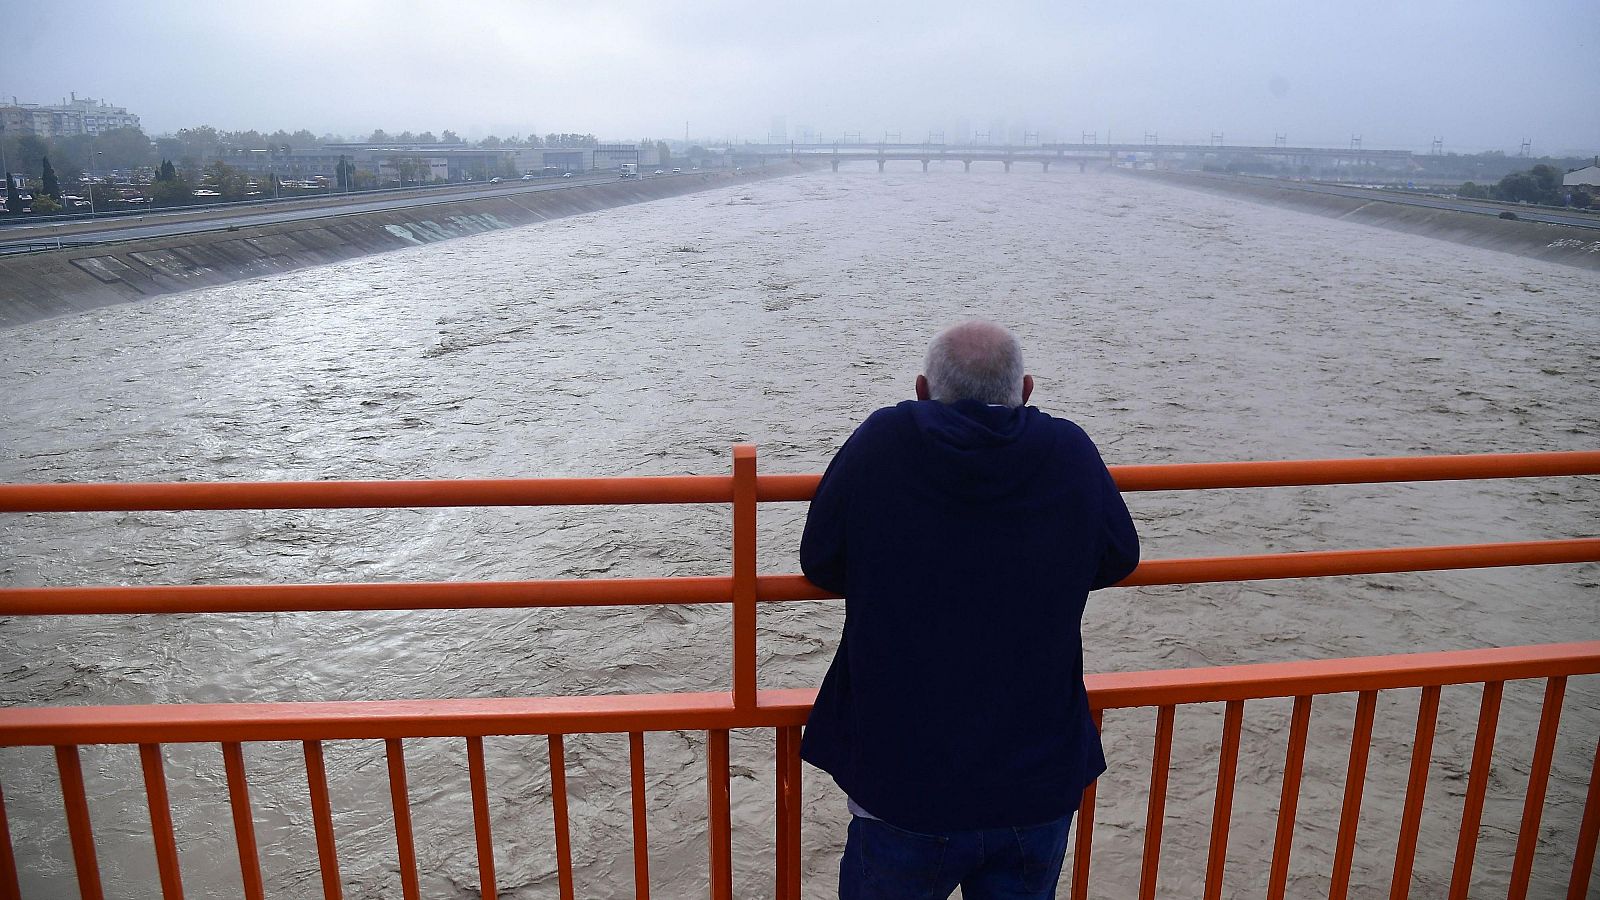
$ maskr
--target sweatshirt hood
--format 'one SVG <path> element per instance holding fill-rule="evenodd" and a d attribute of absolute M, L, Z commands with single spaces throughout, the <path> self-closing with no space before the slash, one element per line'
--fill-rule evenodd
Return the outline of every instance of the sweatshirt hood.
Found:
<path fill-rule="evenodd" d="M 929 400 L 900 403 L 919 437 L 919 445 L 925 457 L 923 462 L 938 488 L 958 497 L 978 499 L 1008 495 L 1027 483 L 1054 448 L 1054 429 L 1035 426 L 1046 416 L 1036 408 L 993 406 L 966 399 L 952 404 Z"/>

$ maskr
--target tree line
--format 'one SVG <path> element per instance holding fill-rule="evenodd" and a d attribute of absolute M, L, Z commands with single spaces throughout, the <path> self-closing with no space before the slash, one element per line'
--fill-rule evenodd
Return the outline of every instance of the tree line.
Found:
<path fill-rule="evenodd" d="M 1564 173 L 1556 167 L 1546 164 L 1539 164 L 1526 171 L 1509 173 L 1492 185 L 1480 185 L 1470 181 L 1464 183 L 1456 192 L 1457 196 L 1468 199 L 1489 199 L 1510 202 L 1520 202 L 1556 206 L 1570 206 L 1587 209 L 1595 205 L 1595 197 L 1581 187 L 1567 189 L 1563 184 Z"/>

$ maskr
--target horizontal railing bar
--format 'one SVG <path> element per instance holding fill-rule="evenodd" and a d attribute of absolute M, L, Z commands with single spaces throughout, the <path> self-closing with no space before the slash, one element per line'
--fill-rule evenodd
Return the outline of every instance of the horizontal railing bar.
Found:
<path fill-rule="evenodd" d="M 1600 474 L 1600 451 L 1561 451 L 1555 452 L 1371 458 L 1128 465 L 1109 466 L 1118 488 L 1123 492 L 1388 483 L 1401 482 L 1590 475 Z M 806 501 L 813 496 L 821 475 L 765 475 L 758 477 L 758 499 L 763 502 Z"/>
<path fill-rule="evenodd" d="M 0 588 L 0 615 L 70 615 L 93 614 L 326 611 L 683 605 L 732 602 L 733 579 L 727 576 L 683 576 L 668 578 L 569 579 L 490 582 L 429 582 Z M 1423 547 L 1344 550 L 1144 561 L 1119 587 L 1187 584 L 1600 561 L 1600 537 L 1562 540 Z M 799 574 L 757 576 L 757 600 L 765 602 L 830 599 L 838 596 L 816 587 Z"/>
<path fill-rule="evenodd" d="M 754 710 L 737 711 L 728 692 L 556 697 L 267 703 L 28 707 L 0 708 L 0 746 L 36 746 L 56 744 L 226 742 L 677 731 L 803 726 L 817 691 L 805 688 L 761 690 Z M 1550 677 L 1600 674 L 1600 641 L 1188 669 L 1090 674 L 1085 676 L 1093 709 L 1185 704 Z"/>
<path fill-rule="evenodd" d="M 397 508 L 724 503 L 732 502 L 732 477 L 724 475 L 569 478 L 353 481 L 19 484 L 0 484 L 0 512 L 167 511 L 257 509 Z"/>
<path fill-rule="evenodd" d="M 346 481 L 25 484 L 0 484 L 0 512 L 160 511 L 239 509 L 412 508 L 431 507 L 731 503 L 731 475 L 688 475 L 578 478 Z M 1552 452 L 1372 458 L 1232 462 L 1112 466 L 1111 470 L 1120 490 L 1129 492 L 1586 475 L 1600 474 L 1600 451 Z M 757 500 L 767 502 L 810 500 L 821 477 L 816 474 L 764 474 L 757 477 Z"/>
<path fill-rule="evenodd" d="M 1129 576 L 1117 584 L 1122 587 L 1168 585 L 1460 569 L 1573 563 L 1600 561 L 1600 538 L 1419 547 L 1310 551 L 1225 557 L 1159 560 L 1145 561 Z"/>
<path fill-rule="evenodd" d="M 1600 474 L 1600 450 L 1550 452 L 1340 459 L 1136 465 L 1110 466 L 1119 489 L 1124 492 L 1381 483 L 1590 475 Z"/>
<path fill-rule="evenodd" d="M 1449 685 L 1600 673 L 1600 640 L 1569 643 L 1256 664 L 1225 667 L 1086 674 L 1091 706 L 1104 709 L 1243 700 Z"/>
<path fill-rule="evenodd" d="M 56 588 L 0 588 L 0 615 L 49 615 L 162 613 L 336 611 L 685 605 L 732 602 L 732 579 L 727 576 L 682 576 L 669 578 L 569 579 L 560 580 L 360 583 L 62 587 Z"/>

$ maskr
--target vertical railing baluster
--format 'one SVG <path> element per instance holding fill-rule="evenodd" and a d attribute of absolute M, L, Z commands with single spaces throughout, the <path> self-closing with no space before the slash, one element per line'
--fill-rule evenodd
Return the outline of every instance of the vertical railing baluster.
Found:
<path fill-rule="evenodd" d="M 244 891 L 247 900 L 264 900 L 264 891 L 241 744 L 237 742 L 226 742 L 222 744 L 226 776 Z"/>
<path fill-rule="evenodd" d="M 321 741 L 307 740 L 303 742 L 303 754 L 305 761 L 321 882 L 325 900 L 342 900 L 342 892 L 331 809 L 331 804 Z"/>
<path fill-rule="evenodd" d="M 788 845 L 787 834 L 789 825 L 787 784 L 787 760 L 789 736 L 787 728 L 781 726 L 775 729 L 776 746 L 775 751 L 775 784 L 776 788 L 775 839 L 775 899 L 782 900 L 786 897 L 786 888 L 791 861 L 788 855 Z"/>
<path fill-rule="evenodd" d="M 1159 872 L 1159 864 L 1175 713 L 1175 706 L 1161 705 L 1158 712 L 1149 795 L 1147 801 L 1147 819 L 1139 893 L 1140 900 L 1154 900 Z"/>
<path fill-rule="evenodd" d="M 3 789 L 0 789 L 0 900 L 20 900 L 20 883 L 11 838 L 4 799 Z"/>
<path fill-rule="evenodd" d="M 1447 900 L 1466 900 L 1468 895 L 1494 745 L 1498 716 L 1504 685 L 1503 681 L 1485 682 L 1481 703 L 1467 789 L 1464 803 L 1456 853 Z"/>
<path fill-rule="evenodd" d="M 1525 900 L 1531 876 L 1548 779 L 1553 757 L 1566 681 L 1562 675 L 1547 679 L 1539 727 L 1512 869 L 1508 900 Z"/>
<path fill-rule="evenodd" d="M 1294 698 L 1291 722 L 1269 878 L 1267 896 L 1268 900 L 1284 900 L 1296 817 L 1296 813 L 1312 704 L 1312 695 L 1301 695 Z"/>
<path fill-rule="evenodd" d="M 748 443 L 733 446 L 733 640 L 733 693 L 735 708 L 742 710 L 754 710 L 757 701 L 756 639 L 756 522 L 757 512 L 756 447 Z"/>
<path fill-rule="evenodd" d="M 1405 900 L 1408 896 L 1421 820 L 1441 692 L 1440 686 L 1432 685 L 1423 689 L 1420 701 L 1410 770 L 1390 894 L 1391 900 Z"/>
<path fill-rule="evenodd" d="M 558 883 L 560 900 L 574 900 L 574 892 L 566 779 L 563 736 L 559 734 L 549 734 L 548 739 L 552 787 L 552 797 L 558 869 Z"/>
<path fill-rule="evenodd" d="M 74 745 L 57 745 L 55 751 L 81 900 L 103 900 L 103 890 L 99 873 L 78 747 Z"/>
<path fill-rule="evenodd" d="M 181 900 L 183 892 L 161 748 L 159 744 L 140 744 L 140 755 L 162 895 L 165 900 Z"/>
<path fill-rule="evenodd" d="M 1071 893 L 1072 900 L 1087 900 L 1092 848 L 1095 805 L 1098 781 L 1090 783 L 1084 790 L 1077 815 L 1077 829 L 1074 852 Z M 1093 724 L 1097 731 L 1103 731 L 1103 711 L 1095 708 L 1091 713 Z"/>
<path fill-rule="evenodd" d="M 1204 900 L 1219 900 L 1223 884 L 1231 819 L 1231 811 L 1236 782 L 1238 753 L 1244 700 L 1231 700 L 1226 703 L 1211 836 L 1204 892 Z"/>
<path fill-rule="evenodd" d="M 707 776 L 708 793 L 710 892 L 711 900 L 732 900 L 731 841 L 729 763 L 729 732 L 724 729 L 708 731 Z"/>
<path fill-rule="evenodd" d="M 630 732 L 629 739 L 631 793 L 633 816 L 633 849 L 635 892 L 636 900 L 648 900 L 650 895 L 649 852 L 645 773 L 644 734 L 640 732 Z"/>
<path fill-rule="evenodd" d="M 1587 896 L 1598 843 L 1600 843 L 1600 742 L 1597 743 L 1591 770 L 1586 802 L 1575 849 L 1572 872 L 1569 882 L 1567 900 L 1583 900 Z"/>
<path fill-rule="evenodd" d="M 397 854 L 403 897 L 407 900 L 420 900 L 420 888 L 417 869 L 403 745 L 400 738 L 385 739 L 385 753 L 387 761 L 391 800 L 397 845 Z"/>
<path fill-rule="evenodd" d="M 1359 692 L 1356 720 L 1351 742 L 1346 785 L 1334 858 L 1329 900 L 1346 900 L 1364 790 L 1364 785 L 1377 697 L 1377 690 Z"/>
<path fill-rule="evenodd" d="M 470 736 L 465 739 L 467 746 L 470 790 L 472 798 L 475 842 L 480 879 L 480 893 L 483 900 L 497 900 L 496 870 L 494 860 L 491 824 L 488 805 L 487 784 L 483 740 L 482 736 Z"/>
<path fill-rule="evenodd" d="M 788 823 L 786 836 L 788 867 L 786 880 L 778 896 L 787 900 L 800 900 L 802 866 L 800 850 L 802 819 L 802 777 L 800 753 L 802 732 L 800 726 L 787 726 L 781 730 L 788 732 L 787 751 L 785 756 L 784 785 Z"/>

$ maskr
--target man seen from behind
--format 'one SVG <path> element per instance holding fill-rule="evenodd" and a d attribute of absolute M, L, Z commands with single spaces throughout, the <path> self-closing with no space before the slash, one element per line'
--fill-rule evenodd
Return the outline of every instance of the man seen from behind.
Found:
<path fill-rule="evenodd" d="M 1083 791 L 1106 767 L 1084 689 L 1080 621 L 1089 592 L 1121 581 L 1138 565 L 1138 539 L 1128 511 L 1095 446 L 1078 425 L 1024 405 L 1033 388 L 1016 337 L 997 324 L 973 320 L 953 326 L 934 338 L 914 400 L 878 410 L 859 426 L 832 460 L 812 501 L 801 546 L 801 567 L 812 583 L 847 597 L 844 633 L 805 730 L 801 758 L 830 773 L 848 797 L 852 817 L 840 870 L 840 900 L 947 898 L 959 884 L 964 900 L 1053 898 L 1071 822 Z"/>

